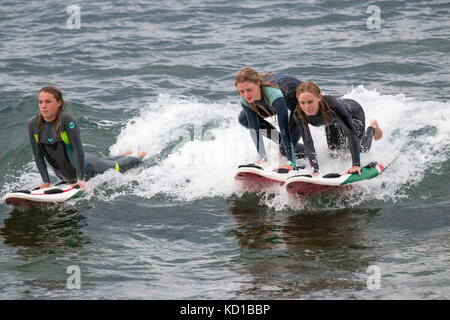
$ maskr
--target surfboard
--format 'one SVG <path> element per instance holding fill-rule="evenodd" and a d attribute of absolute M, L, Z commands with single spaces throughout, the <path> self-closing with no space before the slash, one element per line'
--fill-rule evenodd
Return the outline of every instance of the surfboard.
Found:
<path fill-rule="evenodd" d="M 45 206 L 49 206 L 64 202 L 70 199 L 77 198 L 83 195 L 84 191 L 77 186 L 74 187 L 70 184 L 59 184 L 42 189 L 24 190 L 17 190 L 7 194 L 4 197 L 4 202 L 8 205 L 16 207 Z"/>
<path fill-rule="evenodd" d="M 373 178 L 379 175 L 385 168 L 383 165 L 376 162 L 372 162 L 366 166 L 361 168 L 361 176 L 357 173 L 349 174 L 329 173 L 324 175 L 314 176 L 307 174 L 303 174 L 291 176 L 286 179 L 285 188 L 289 194 L 299 194 L 317 192 L 334 189 L 336 189 L 351 185 L 357 182 Z"/>
<path fill-rule="evenodd" d="M 246 187 L 255 187 L 266 188 L 274 186 L 280 186 L 284 184 L 289 176 L 293 175 L 295 171 L 281 168 L 271 170 L 254 164 L 249 164 L 245 165 L 240 165 L 237 170 L 235 174 L 235 180 L 242 182 Z"/>

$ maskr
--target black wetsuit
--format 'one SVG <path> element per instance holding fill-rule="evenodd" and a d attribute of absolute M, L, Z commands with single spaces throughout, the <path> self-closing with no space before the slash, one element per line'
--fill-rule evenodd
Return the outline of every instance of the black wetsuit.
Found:
<path fill-rule="evenodd" d="M 376 129 L 369 127 L 365 131 L 365 116 L 364 111 L 359 103 L 351 99 L 338 99 L 333 96 L 326 95 L 321 98 L 328 102 L 330 108 L 333 112 L 327 112 L 328 119 L 328 123 L 325 127 L 328 147 L 332 150 L 341 150 L 348 147 L 351 153 L 353 166 L 360 166 L 360 152 L 366 152 L 370 150 L 372 139 Z M 311 165 L 315 171 L 319 171 L 314 145 L 308 125 L 319 126 L 325 125 L 320 109 L 317 114 L 313 116 L 306 116 L 305 120 L 307 125 L 305 126 L 302 119 L 300 119 L 297 112 L 295 112 L 295 118 L 300 130 L 303 139 L 305 150 Z"/>
<path fill-rule="evenodd" d="M 267 157 L 261 134 L 263 134 L 268 138 L 280 144 L 280 152 L 287 157 L 288 161 L 295 162 L 295 156 L 300 157 L 305 157 L 303 145 L 298 143 L 301 136 L 297 125 L 292 116 L 292 112 L 297 107 L 296 88 L 302 82 L 294 77 L 280 73 L 275 73 L 265 78 L 266 81 L 273 80 L 272 84 L 279 85 L 283 90 L 274 87 L 266 86 L 261 86 L 269 100 L 270 105 L 269 107 L 264 98 L 255 102 L 258 106 L 257 110 L 259 114 L 252 110 L 242 96 L 241 99 L 241 105 L 243 109 L 239 115 L 239 123 L 249 129 L 260 159 L 267 159 Z M 280 131 L 279 133 L 274 126 L 263 119 L 276 114 Z M 289 109 L 291 113 L 289 117 Z"/>
<path fill-rule="evenodd" d="M 56 175 L 62 180 L 69 183 L 74 183 L 79 180 L 87 180 L 97 174 L 102 173 L 109 169 L 114 169 L 117 171 L 123 172 L 138 165 L 142 161 L 142 157 L 122 156 L 105 158 L 101 159 L 89 153 L 84 153 L 80 137 L 80 131 L 77 123 L 73 116 L 67 111 L 62 111 L 58 138 L 55 128 L 56 121 L 47 122 L 42 119 L 43 124 L 39 134 L 39 144 L 38 141 L 38 122 L 37 117 L 33 117 L 28 120 L 28 130 L 29 138 L 36 164 L 44 183 L 50 183 L 50 181 L 45 160 L 51 165 L 54 170 Z"/>

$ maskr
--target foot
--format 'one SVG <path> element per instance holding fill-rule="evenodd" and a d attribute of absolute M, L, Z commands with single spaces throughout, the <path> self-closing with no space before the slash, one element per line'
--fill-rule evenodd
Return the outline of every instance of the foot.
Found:
<path fill-rule="evenodd" d="M 372 127 L 375 129 L 374 137 L 374 140 L 380 140 L 382 138 L 383 134 L 383 132 L 379 126 L 377 121 L 375 120 L 371 120 L 370 125 Z"/>
<path fill-rule="evenodd" d="M 132 154 L 132 151 L 130 150 L 128 150 L 124 152 L 123 155 L 123 156 L 127 156 Z"/>
<path fill-rule="evenodd" d="M 282 169 L 285 169 L 289 171 L 294 169 L 295 167 L 291 165 L 283 165 L 285 166 L 281 166 L 274 170 Z"/>
<path fill-rule="evenodd" d="M 138 153 L 138 156 L 144 158 L 146 156 L 146 152 L 142 151 Z"/>

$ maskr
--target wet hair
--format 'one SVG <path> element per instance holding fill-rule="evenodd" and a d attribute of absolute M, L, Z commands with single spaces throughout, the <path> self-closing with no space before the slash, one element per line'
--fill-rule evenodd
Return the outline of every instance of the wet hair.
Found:
<path fill-rule="evenodd" d="M 277 88 L 283 91 L 283 89 L 277 85 L 272 83 L 274 79 L 268 80 L 264 80 L 269 76 L 273 75 L 273 72 L 263 73 L 259 73 L 253 69 L 247 67 L 239 70 L 236 76 L 233 84 L 237 87 L 238 84 L 245 82 L 250 82 L 259 85 L 261 89 L 261 94 L 267 105 L 271 107 L 273 115 L 266 111 L 266 115 L 265 117 L 260 114 L 257 107 L 261 105 L 255 103 L 251 103 L 247 102 L 250 108 L 255 112 L 261 117 L 264 118 L 269 116 L 273 116 L 276 114 L 272 107 L 268 98 L 265 93 L 262 89 L 263 86 L 268 86 Z M 262 110 L 266 110 L 265 108 L 261 108 Z"/>
<path fill-rule="evenodd" d="M 56 135 L 60 141 L 61 139 L 59 131 L 59 130 L 61 122 L 61 114 L 64 109 L 65 111 L 64 105 L 64 101 L 62 91 L 57 88 L 53 86 L 46 86 L 42 88 L 41 87 L 40 93 L 45 92 L 51 94 L 55 98 L 57 102 L 62 102 L 61 107 L 59 107 L 55 120 L 56 121 L 55 126 Z M 37 143 L 39 143 L 40 139 L 40 132 L 42 128 L 44 121 L 43 117 L 40 112 L 37 116 L 38 131 L 37 135 L 38 135 Z"/>
<path fill-rule="evenodd" d="M 322 98 L 320 88 L 315 83 L 310 81 L 306 81 L 301 83 L 296 89 L 296 96 L 298 101 L 300 95 L 306 92 L 310 93 L 319 98 L 321 98 L 319 102 L 319 111 L 322 117 L 322 121 L 326 124 L 328 124 L 329 113 L 334 113 L 326 100 Z M 300 119 L 302 119 L 303 123 L 306 124 L 306 115 L 301 108 L 300 103 L 298 103 L 297 108 L 297 112 Z"/>

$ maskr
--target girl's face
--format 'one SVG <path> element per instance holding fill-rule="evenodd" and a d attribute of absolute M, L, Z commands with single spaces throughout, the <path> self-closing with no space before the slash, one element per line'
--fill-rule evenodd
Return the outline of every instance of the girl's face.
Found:
<path fill-rule="evenodd" d="M 38 99 L 40 112 L 43 117 L 45 121 L 50 122 L 54 120 L 55 120 L 56 116 L 57 113 L 62 104 L 62 101 L 57 101 L 53 95 L 44 91 L 41 91 Z"/>
<path fill-rule="evenodd" d="M 317 114 L 319 110 L 319 102 L 321 99 L 321 97 L 317 97 L 317 96 L 311 93 L 307 92 L 304 92 L 299 95 L 298 100 L 300 106 L 304 113 L 309 116 L 312 116 Z"/>
<path fill-rule="evenodd" d="M 249 81 L 244 81 L 246 82 L 239 83 L 237 84 L 237 88 L 239 93 L 248 103 L 252 103 L 261 99 L 261 92 L 260 85 Z"/>

